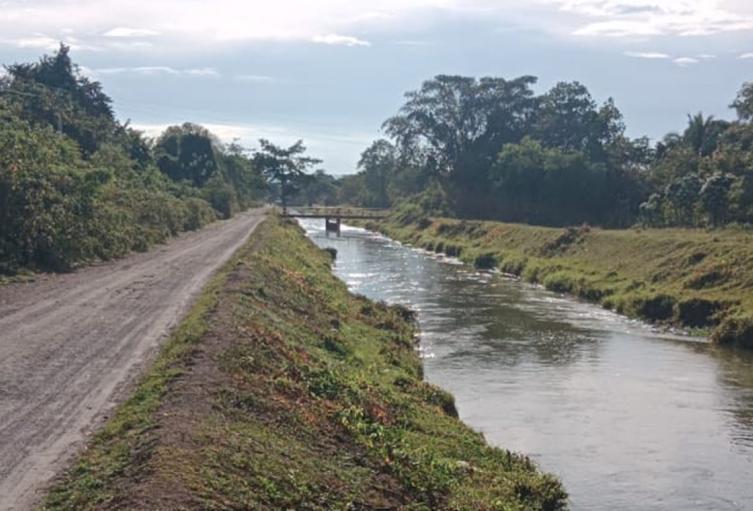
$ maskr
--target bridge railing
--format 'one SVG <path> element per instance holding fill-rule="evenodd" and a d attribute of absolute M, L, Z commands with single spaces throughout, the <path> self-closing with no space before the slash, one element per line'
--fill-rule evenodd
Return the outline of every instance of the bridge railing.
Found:
<path fill-rule="evenodd" d="M 361 219 L 385 219 L 391 211 L 387 209 L 371 208 L 347 207 L 320 207 L 314 206 L 312 207 L 288 207 L 285 216 L 303 218 L 318 218 Z"/>

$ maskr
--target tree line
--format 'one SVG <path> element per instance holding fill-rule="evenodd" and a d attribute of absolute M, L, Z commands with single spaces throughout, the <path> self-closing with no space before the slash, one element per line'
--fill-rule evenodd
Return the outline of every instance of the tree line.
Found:
<path fill-rule="evenodd" d="M 108 259 L 158 243 L 179 232 L 194 229 L 258 203 L 281 198 L 283 204 L 348 204 L 370 207 L 400 207 L 406 218 L 435 214 L 551 225 L 591 224 L 617 228 L 633 225 L 698 227 L 753 223 L 753 82 L 744 85 L 731 105 L 738 117 L 732 122 L 694 114 L 683 131 L 670 134 L 654 145 L 648 138 L 628 138 L 620 111 L 611 99 L 599 105 L 582 83 L 562 82 L 542 94 L 535 94 L 536 78 L 527 75 L 513 80 L 440 75 L 407 94 L 403 107 L 383 124 L 384 138 L 375 141 L 362 152 L 356 174 L 336 178 L 317 168 L 320 161 L 307 155 L 302 141 L 284 148 L 262 139 L 258 150 L 250 152 L 236 143 L 223 144 L 205 128 L 191 123 L 170 127 L 154 140 L 115 118 L 111 99 L 104 93 L 101 84 L 83 75 L 69 57 L 69 48 L 61 44 L 60 50 L 35 62 L 9 65 L 0 81 L 0 273 L 11 273 L 21 268 L 64 270 L 91 259 Z"/>
<path fill-rule="evenodd" d="M 306 151 L 301 141 L 290 148 L 279 147 L 265 140 L 258 151 L 252 152 L 235 143 L 223 144 L 205 128 L 191 123 L 170 127 L 154 140 L 115 118 L 111 100 L 103 91 L 100 83 L 85 77 L 71 60 L 68 47 L 62 45 L 57 53 L 42 57 L 39 61 L 5 66 L 6 74 L 0 81 L 0 273 L 13 273 L 21 269 L 66 270 L 78 263 L 121 256 L 133 250 L 143 250 L 182 231 L 193 230 L 219 218 L 229 218 L 239 211 L 272 198 L 280 190 L 281 170 L 299 174 L 319 161 L 301 155 Z M 289 183 L 283 182 L 281 187 L 287 191 Z"/>
<path fill-rule="evenodd" d="M 698 114 L 690 117 L 683 132 L 671 133 L 654 145 L 645 137 L 633 139 L 626 135 L 623 117 L 612 99 L 598 105 L 585 86 L 577 82 L 561 82 L 539 96 L 533 91 L 537 78 L 526 75 L 512 80 L 441 75 L 423 83 L 420 89 L 406 93 L 406 101 L 397 114 L 382 124 L 386 137 L 372 143 L 362 154 L 357 173 L 339 181 L 329 199 L 373 207 L 388 207 L 402 202 L 406 208 L 461 217 L 493 219 L 549 225 L 593 224 L 609 227 L 625 227 L 639 223 L 652 226 L 717 226 L 735 222 L 749 224 L 753 217 L 753 83 L 745 84 L 732 104 L 739 118 L 731 123 Z"/>

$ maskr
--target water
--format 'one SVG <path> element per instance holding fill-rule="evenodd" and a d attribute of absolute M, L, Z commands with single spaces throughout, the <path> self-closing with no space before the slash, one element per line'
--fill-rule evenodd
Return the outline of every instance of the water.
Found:
<path fill-rule="evenodd" d="M 324 234 L 323 220 L 302 223 L 317 245 L 338 249 L 335 271 L 353 291 L 378 300 L 407 305 L 418 312 L 426 378 L 455 394 L 461 419 L 484 434 L 490 443 L 531 455 L 543 469 L 561 477 L 570 495 L 573 510 L 753 510 L 753 355 L 718 349 L 701 340 L 665 333 L 593 306 L 492 273 L 486 273 L 403 246 L 373 233 L 345 227 L 340 238 Z"/>

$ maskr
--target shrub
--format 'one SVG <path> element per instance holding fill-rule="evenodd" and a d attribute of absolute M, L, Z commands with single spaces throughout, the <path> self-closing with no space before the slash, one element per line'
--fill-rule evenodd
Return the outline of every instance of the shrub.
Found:
<path fill-rule="evenodd" d="M 496 256 L 492 253 L 485 253 L 477 256 L 474 262 L 474 267 L 481 269 L 494 269 L 498 264 Z"/>
<path fill-rule="evenodd" d="M 576 289 L 575 278 L 570 273 L 559 271 L 546 275 L 543 280 L 542 283 L 546 289 L 556 292 L 563 293 L 571 293 Z"/>
<path fill-rule="evenodd" d="M 183 225 L 183 229 L 189 231 L 196 230 L 213 221 L 216 220 L 217 216 L 215 212 L 206 201 L 196 198 L 190 198 L 185 200 L 185 219 Z"/>
<path fill-rule="evenodd" d="M 211 205 L 220 215 L 223 219 L 229 219 L 237 212 L 239 208 L 237 195 L 235 191 L 229 184 L 225 183 L 215 177 L 207 185 L 204 192 L 206 199 Z"/>
<path fill-rule="evenodd" d="M 641 317 L 653 321 L 664 321 L 673 318 L 675 300 L 672 296 L 661 294 L 652 296 L 641 296 L 633 299 L 632 307 L 636 314 Z"/>
<path fill-rule="evenodd" d="M 728 346 L 734 346 L 748 348 L 753 348 L 753 318 L 749 317 L 732 317 L 722 322 L 718 328 L 716 328 L 712 334 L 712 340 L 718 344 Z"/>
<path fill-rule="evenodd" d="M 711 300 L 699 298 L 692 298 L 678 302 L 676 306 L 676 317 L 677 321 L 684 325 L 692 327 L 705 327 L 710 326 L 716 323 L 715 315 L 724 308 L 723 304 Z"/>

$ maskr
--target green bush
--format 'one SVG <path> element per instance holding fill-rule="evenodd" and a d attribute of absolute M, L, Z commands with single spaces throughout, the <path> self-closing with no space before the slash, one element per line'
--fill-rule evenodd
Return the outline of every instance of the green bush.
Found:
<path fill-rule="evenodd" d="M 208 184 L 204 191 L 206 199 L 222 218 L 227 219 L 232 217 L 239 209 L 238 197 L 234 189 L 228 184 L 218 179 L 212 179 Z"/>
<path fill-rule="evenodd" d="M 474 267 L 481 269 L 493 269 L 498 265 L 497 257 L 492 253 L 486 253 L 484 254 L 479 254 L 474 261 Z"/>
<path fill-rule="evenodd" d="M 715 317 L 718 312 L 725 307 L 721 302 L 700 298 L 692 298 L 681 301 L 676 304 L 676 318 L 679 323 L 687 326 L 700 328 L 714 325 L 717 322 Z"/>
<path fill-rule="evenodd" d="M 753 347 L 753 318 L 749 317 L 731 317 L 722 322 L 719 327 L 716 328 L 712 334 L 712 340 L 720 345 L 744 347 L 749 349 Z"/>

